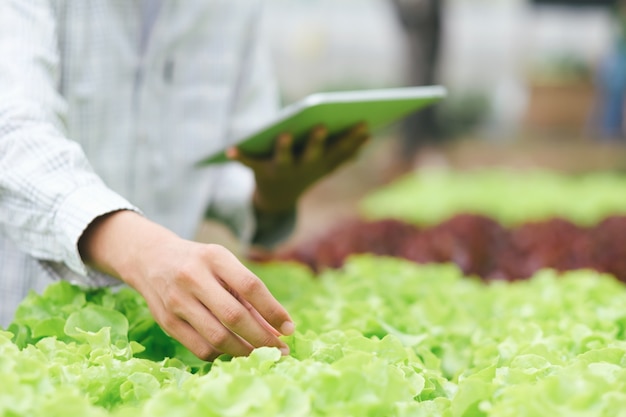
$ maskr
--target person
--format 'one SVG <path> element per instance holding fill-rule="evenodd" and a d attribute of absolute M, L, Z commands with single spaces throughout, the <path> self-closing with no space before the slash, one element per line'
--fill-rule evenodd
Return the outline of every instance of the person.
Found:
<path fill-rule="evenodd" d="M 244 154 L 233 146 L 233 139 L 262 125 L 278 108 L 277 89 L 260 29 L 261 2 L 257 0 L 205 1 L 145 0 L 96 0 L 87 2 L 66 0 L 0 0 L 0 315 L 4 326 L 10 321 L 17 304 L 30 289 L 40 291 L 54 279 L 66 279 L 89 287 L 127 283 L 144 297 L 154 317 L 164 330 L 202 359 L 211 360 L 222 354 L 245 355 L 258 346 L 275 346 L 288 353 L 279 336 L 294 332 L 293 320 L 260 280 L 223 246 L 192 241 L 198 226 L 205 218 L 216 218 L 228 225 L 244 244 L 273 247 L 293 229 L 297 201 L 309 186 L 355 155 L 367 139 L 367 127 L 358 125 L 330 145 L 323 124 L 312 131 L 302 152 L 296 152 L 288 131 L 278 138 L 274 154 L 264 159 Z M 230 163 L 198 168 L 198 159 L 226 148 Z"/>
<path fill-rule="evenodd" d="M 598 120 L 600 139 L 607 141 L 622 142 L 626 133 L 625 128 L 626 122 L 624 112 L 626 104 L 626 1 L 620 0 L 615 3 L 613 12 L 617 27 L 613 44 L 610 51 L 599 64 L 597 85 L 598 93 Z"/>
<path fill-rule="evenodd" d="M 407 80 L 410 85 L 433 85 L 438 83 L 438 65 L 440 60 L 443 29 L 443 12 L 445 5 L 445 0 L 391 0 L 397 18 L 403 30 L 407 42 L 408 74 Z M 401 140 L 400 155 L 411 162 L 416 153 L 432 145 L 442 138 L 442 134 L 438 122 L 438 106 L 431 106 L 406 118 L 403 124 L 403 133 Z"/>

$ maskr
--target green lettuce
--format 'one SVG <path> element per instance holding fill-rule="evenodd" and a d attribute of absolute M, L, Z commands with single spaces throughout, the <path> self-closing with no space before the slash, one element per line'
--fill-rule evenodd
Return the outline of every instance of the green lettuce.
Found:
<path fill-rule="evenodd" d="M 221 357 L 212 363 L 204 363 L 182 349 L 157 326 L 141 296 L 129 288 L 90 290 L 59 281 L 40 294 L 31 293 L 22 303 L 9 330 L 0 332 L 0 416 L 78 415 L 91 416 L 398 416 L 621 416 L 626 407 L 626 287 L 612 277 L 585 270 L 561 274 L 547 269 L 527 281 L 486 283 L 465 276 L 453 265 L 420 265 L 398 259 L 362 255 L 351 258 L 341 270 L 328 270 L 317 277 L 300 265 L 277 263 L 249 265 L 289 310 L 297 325 L 296 334 L 284 338 L 292 353 L 283 357 L 276 348 L 258 348 L 248 357 Z"/>
<path fill-rule="evenodd" d="M 440 223 L 459 213 L 469 213 L 485 215 L 507 226 L 519 225 L 525 222 L 544 220 L 554 217 L 560 217 L 581 225 L 592 225 L 610 215 L 626 214 L 626 176 L 610 172 L 599 172 L 576 175 L 568 175 L 546 170 L 518 170 L 502 168 L 484 168 L 465 171 L 453 171 L 438 169 L 428 169 L 408 174 L 370 193 L 360 202 L 359 210 L 366 219 L 394 218 L 420 225 L 432 225 Z"/>

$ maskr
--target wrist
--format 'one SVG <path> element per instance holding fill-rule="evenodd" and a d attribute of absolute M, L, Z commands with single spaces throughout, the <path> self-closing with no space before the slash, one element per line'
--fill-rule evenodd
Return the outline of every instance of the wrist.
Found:
<path fill-rule="evenodd" d="M 287 214 L 293 212 L 296 208 L 297 198 L 291 198 L 287 196 L 269 196 L 267 193 L 263 193 L 256 188 L 253 197 L 253 205 L 257 213 L 268 215 L 275 215 L 279 216 L 283 214 Z"/>
<path fill-rule="evenodd" d="M 297 210 L 294 208 L 288 211 L 277 213 L 261 213 L 255 210 L 256 220 L 256 229 L 252 241 L 253 247 L 257 248 L 262 247 L 266 249 L 273 250 L 276 246 L 284 241 L 293 231 L 296 224 Z"/>
<path fill-rule="evenodd" d="M 168 230 L 150 221 L 138 213 L 127 210 L 121 210 L 98 217 L 88 226 L 79 240 L 78 245 L 79 252 L 84 262 L 94 268 L 117 278 L 134 287 L 132 277 L 137 275 L 137 269 L 141 267 L 139 263 L 146 251 L 157 242 L 176 236 Z"/>

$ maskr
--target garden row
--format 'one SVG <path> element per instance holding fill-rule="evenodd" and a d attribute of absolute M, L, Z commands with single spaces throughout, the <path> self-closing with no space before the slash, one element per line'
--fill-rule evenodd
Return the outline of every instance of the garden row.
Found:
<path fill-rule="evenodd" d="M 357 220 L 339 225 L 314 238 L 295 247 L 290 247 L 276 254 L 276 259 L 297 261 L 307 265 L 315 271 L 340 267 L 350 255 L 366 253 L 398 257 L 421 263 L 455 263 L 465 274 L 478 276 L 486 280 L 512 280 L 528 278 L 541 269 L 549 268 L 561 271 L 580 269 L 592 269 L 610 274 L 626 282 L 626 216 L 616 216 L 605 219 L 595 226 L 583 227 L 563 219 L 554 219 L 527 223 L 507 229 L 490 218 L 480 215 L 466 214 L 455 216 L 435 226 L 422 228 L 399 220 Z"/>
<path fill-rule="evenodd" d="M 0 332 L 0 416 L 9 416 L 243 416 L 345 416 L 550 417 L 558 415 L 595 416 L 622 416 L 626 407 L 626 286 L 611 277 L 584 270 L 560 275 L 546 270 L 526 281 L 485 283 L 465 277 L 454 265 L 421 266 L 404 260 L 363 255 L 351 258 L 342 269 L 325 271 L 316 279 L 301 265 L 283 263 L 252 266 L 291 313 L 297 325 L 296 335 L 286 338 L 292 354 L 283 358 L 277 349 L 262 348 L 243 358 L 220 358 L 212 364 L 200 362 L 156 326 L 139 294 L 127 289 L 89 291 L 61 282 L 50 286 L 42 296 L 31 294 L 22 304 L 8 332 Z"/>
<path fill-rule="evenodd" d="M 466 275 L 475 275 L 487 280 L 513 280 L 527 278 L 543 268 L 551 268 L 561 271 L 589 268 L 608 273 L 626 282 L 626 175 L 609 172 L 568 175 L 547 171 L 517 171 L 505 169 L 482 169 L 462 172 L 439 170 L 418 171 L 405 176 L 365 197 L 361 203 L 359 216 L 351 222 L 345 222 L 293 247 L 288 247 L 275 255 L 276 259 L 300 261 L 318 272 L 327 267 L 339 267 L 351 254 L 366 253 L 400 257 L 420 263 L 456 263 Z"/>

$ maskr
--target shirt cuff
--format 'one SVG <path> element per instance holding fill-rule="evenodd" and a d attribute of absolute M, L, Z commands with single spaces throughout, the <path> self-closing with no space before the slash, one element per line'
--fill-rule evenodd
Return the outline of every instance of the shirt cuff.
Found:
<path fill-rule="evenodd" d="M 96 186 L 92 184 L 87 186 L 79 187 L 66 198 L 59 207 L 55 216 L 54 229 L 62 244 L 64 264 L 71 270 L 81 276 L 87 277 L 88 269 L 82 260 L 78 248 L 78 242 L 84 231 L 97 217 L 120 210 L 140 211 L 121 196 L 104 186 Z"/>

